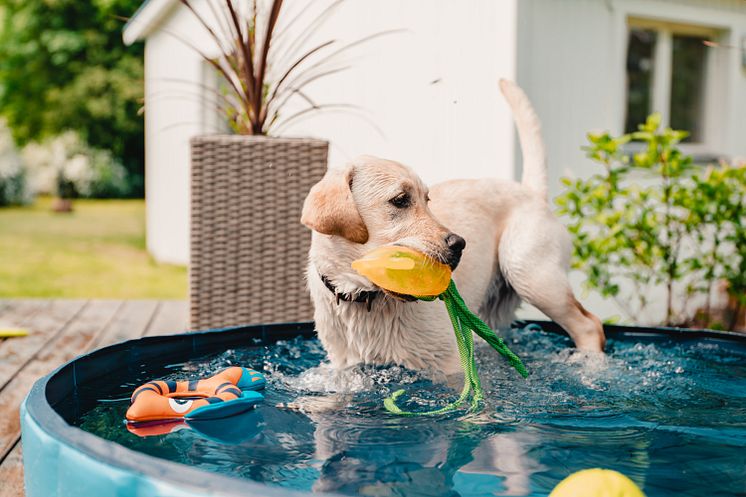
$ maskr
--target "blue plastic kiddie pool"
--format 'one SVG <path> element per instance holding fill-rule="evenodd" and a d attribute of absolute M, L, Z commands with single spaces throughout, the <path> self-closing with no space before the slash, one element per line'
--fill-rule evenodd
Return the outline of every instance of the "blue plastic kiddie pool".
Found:
<path fill-rule="evenodd" d="M 543 331 L 509 330 L 502 333 L 512 349 L 522 357 L 532 375 L 524 381 L 489 348 L 480 349 L 479 366 L 486 393 L 485 409 L 476 414 L 457 412 L 437 417 L 401 418 L 385 412 L 380 401 L 397 388 L 407 389 L 403 408 L 428 411 L 454 397 L 453 389 L 423 374 L 398 367 L 361 366 L 337 373 L 322 365 L 325 356 L 309 323 L 249 326 L 139 339 L 103 348 L 69 362 L 35 384 L 21 409 L 26 490 L 27 497 L 283 496 L 300 495 L 401 496 L 545 496 L 566 475 L 585 468 L 604 467 L 625 473 L 651 497 L 671 495 L 745 495 L 746 483 L 746 336 L 727 332 L 608 326 L 608 356 L 589 357 L 573 353 L 568 339 L 554 323 L 540 322 Z M 266 398 L 253 411 L 219 421 L 172 426 L 152 436 L 139 436 L 127 430 L 122 420 L 133 389 L 153 378 L 186 379 L 205 377 L 226 366 L 252 367 L 267 376 Z M 286 408 L 296 402 L 304 411 Z"/>

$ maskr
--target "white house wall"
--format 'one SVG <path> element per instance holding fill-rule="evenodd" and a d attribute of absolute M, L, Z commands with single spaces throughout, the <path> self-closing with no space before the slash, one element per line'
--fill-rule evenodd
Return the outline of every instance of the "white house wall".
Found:
<path fill-rule="evenodd" d="M 518 32 L 517 65 L 518 81 L 531 97 L 542 120 L 549 160 L 550 195 L 555 196 L 560 190 L 560 176 L 586 177 L 597 172 L 599 166 L 586 159 L 580 147 L 586 144 L 586 133 L 591 130 L 607 130 L 614 134 L 623 134 L 626 106 L 626 77 L 627 19 L 632 17 L 714 28 L 724 33 L 718 41 L 725 46 L 739 46 L 746 33 L 746 1 L 737 0 L 520 0 L 518 11 Z M 731 48 L 711 49 L 708 87 L 705 94 L 707 113 L 705 121 L 706 147 L 690 147 L 691 152 L 738 158 L 746 158 L 746 72 L 742 66 L 740 50 Z M 583 297 L 584 304 L 604 318 L 624 315 L 614 303 L 592 293 Z M 648 315 L 635 317 L 638 322 L 655 321 L 663 314 L 663 291 L 655 301 L 660 305 L 653 307 Z M 586 276 L 575 273 L 572 279 L 578 289 Z"/>
<path fill-rule="evenodd" d="M 560 188 L 559 178 L 566 175 L 587 176 L 595 171 L 593 164 L 585 159 L 580 147 L 586 143 L 586 133 L 591 130 L 606 130 L 618 134 L 622 134 L 625 120 L 627 17 L 636 17 L 716 28 L 725 32 L 720 42 L 724 45 L 739 46 L 746 33 L 746 1 L 736 0 L 520 0 L 518 10 L 519 25 L 517 66 L 518 80 L 532 99 L 543 122 L 550 163 L 550 180 L 552 192 L 556 194 Z M 715 70 L 706 99 L 713 118 L 708 120 L 705 132 L 710 143 L 706 148 L 692 151 L 735 157 L 746 157 L 746 72 L 741 64 L 741 52 L 735 48 L 710 49 Z"/>
<path fill-rule="evenodd" d="M 287 134 L 299 136 L 307 135 L 325 138 L 331 142 L 330 164 L 338 165 L 357 155 L 365 153 L 395 159 L 411 166 L 429 183 L 457 177 L 491 177 L 514 178 L 514 155 L 513 126 L 508 108 L 500 96 L 497 84 L 499 77 L 515 79 L 516 1 L 512 0 L 471 0 L 467 3 L 448 0 L 348 0 L 316 37 L 320 41 L 327 39 L 354 40 L 370 34 L 403 27 L 405 32 L 385 36 L 353 50 L 352 69 L 319 82 L 309 92 L 320 102 L 341 102 L 359 106 L 375 127 L 364 120 L 343 114 L 324 114 L 289 128 Z"/>
<path fill-rule="evenodd" d="M 189 141 L 193 135 L 216 131 L 213 112 L 206 108 L 205 101 L 214 97 L 204 94 L 203 85 L 209 84 L 213 79 L 201 57 L 182 40 L 209 49 L 210 45 L 190 15 L 182 7 L 177 7 L 160 28 L 154 31 L 147 39 L 145 52 L 146 206 L 146 233 L 148 249 L 157 261 L 186 265 L 189 260 L 190 166 Z"/>
<path fill-rule="evenodd" d="M 550 192 L 557 194 L 561 175 L 587 176 L 595 171 L 580 149 L 589 130 L 622 131 L 624 121 L 627 20 L 629 16 L 713 27 L 722 31 L 721 44 L 738 47 L 746 33 L 746 3 L 742 0 L 473 0 L 348 0 L 308 44 L 333 38 L 345 43 L 381 31 L 404 27 L 405 31 L 366 43 L 340 59 L 352 69 L 313 84 L 307 91 L 319 103 L 344 103 L 359 106 L 367 119 L 329 112 L 281 130 L 282 136 L 317 136 L 331 141 L 330 164 L 339 165 L 358 154 L 369 153 L 398 160 L 412 166 L 429 183 L 456 177 L 514 177 L 521 164 L 510 114 L 496 87 L 499 77 L 516 78 L 532 99 L 542 120 L 549 154 Z M 204 33 L 182 7 L 177 5 L 161 26 L 150 32 L 146 46 L 146 176 L 148 248 L 157 260 L 187 264 L 189 251 L 189 137 L 219 128 L 201 87 L 215 79 L 198 54 L 172 36 L 174 32 L 200 46 L 210 46 Z M 710 64 L 717 76 L 710 82 L 706 97 L 709 111 L 705 132 L 711 149 L 707 152 L 746 158 L 746 78 L 738 49 L 714 49 Z M 605 318 L 619 313 L 615 306 L 592 295 L 583 301 Z M 296 10 L 306 2 L 288 0 L 285 7 Z"/>

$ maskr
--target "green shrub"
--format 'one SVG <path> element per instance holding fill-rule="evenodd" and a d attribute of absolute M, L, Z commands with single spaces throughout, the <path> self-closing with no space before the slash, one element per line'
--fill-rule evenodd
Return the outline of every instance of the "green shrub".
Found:
<path fill-rule="evenodd" d="M 706 324 L 727 326 L 733 323 L 714 323 L 709 314 L 714 284 L 723 280 L 727 281 L 729 294 L 745 305 L 746 279 L 746 165 L 721 164 L 705 168 L 694 164 L 692 157 L 683 154 L 676 145 L 687 136 L 686 132 L 660 128 L 660 115 L 652 114 L 636 133 L 615 137 L 607 133 L 588 134 L 589 146 L 585 147 L 588 157 L 601 166 L 601 171 L 587 179 L 562 179 L 565 190 L 556 200 L 560 213 L 569 217 L 569 229 L 574 239 L 573 267 L 587 273 L 586 286 L 615 299 L 631 318 L 650 308 L 652 289 L 663 288 L 666 296 L 665 317 L 659 321 L 668 325 L 682 324 L 688 318 L 689 304 L 695 297 L 705 302 Z M 633 140 L 640 141 L 644 148 L 630 156 L 623 151 L 623 146 Z"/>
<path fill-rule="evenodd" d="M 24 168 L 21 160 L 16 150 L 10 132 L 0 120 L 0 206 L 16 205 L 26 203 L 29 199 Z"/>

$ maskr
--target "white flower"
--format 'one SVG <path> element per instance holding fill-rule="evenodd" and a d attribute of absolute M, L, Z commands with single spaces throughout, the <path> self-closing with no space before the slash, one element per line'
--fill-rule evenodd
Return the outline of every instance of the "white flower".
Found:
<path fill-rule="evenodd" d="M 23 148 L 22 155 L 31 188 L 34 193 L 53 194 L 57 193 L 58 181 L 61 175 L 63 179 L 72 184 L 79 195 L 86 196 L 99 194 L 103 191 L 108 192 L 125 192 L 127 187 L 126 172 L 120 163 L 114 159 L 109 151 L 95 149 L 89 146 L 76 132 L 69 131 L 40 143 L 32 143 Z"/>
<path fill-rule="evenodd" d="M 22 160 L 17 151 L 12 137 L 4 122 L 0 119 L 0 205 L 12 204 L 25 202 L 29 200 L 29 192 L 26 186 L 25 177 L 25 173 Z"/>
<path fill-rule="evenodd" d="M 22 162 L 17 152 L 11 135 L 4 122 L 0 120 L 0 178 L 6 179 L 19 174 L 22 168 Z"/>
<path fill-rule="evenodd" d="M 21 156 L 26 167 L 28 175 L 29 187 L 34 193 L 41 194 L 52 194 L 55 190 L 58 170 L 52 165 L 51 152 L 50 148 L 36 143 L 31 143 L 24 147 L 21 152 Z"/>
<path fill-rule="evenodd" d="M 76 154 L 65 162 L 62 168 L 63 177 L 74 184 L 78 193 L 85 196 L 89 194 L 91 182 L 94 180 L 94 176 L 89 156 L 81 154 Z"/>

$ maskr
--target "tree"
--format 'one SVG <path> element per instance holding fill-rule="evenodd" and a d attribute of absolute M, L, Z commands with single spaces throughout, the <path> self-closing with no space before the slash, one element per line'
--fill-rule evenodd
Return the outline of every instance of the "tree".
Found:
<path fill-rule="evenodd" d="M 6 119 L 15 139 L 19 145 L 42 140 L 70 129 L 77 131 L 92 147 L 108 150 L 123 163 L 135 185 L 134 192 L 141 195 L 144 169 L 143 119 L 138 114 L 143 94 L 143 44 L 125 47 L 121 38 L 122 18 L 132 16 L 142 0 L 0 0 L 0 9 L 5 10 L 0 17 L 0 112 Z"/>

